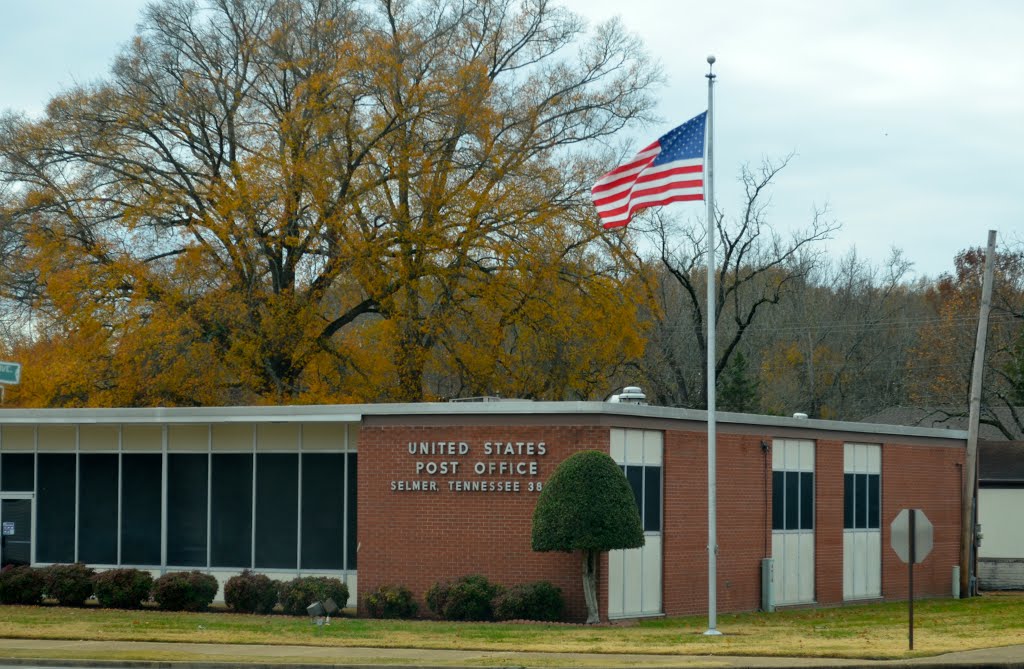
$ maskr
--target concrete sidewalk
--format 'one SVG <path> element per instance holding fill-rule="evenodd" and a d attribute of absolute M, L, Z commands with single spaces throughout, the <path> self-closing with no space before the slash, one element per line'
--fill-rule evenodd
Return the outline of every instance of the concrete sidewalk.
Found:
<path fill-rule="evenodd" d="M 118 642 L 75 640 L 0 639 L 0 664 L 30 666 L 109 666 L 170 669 L 237 669 L 259 665 L 268 669 L 309 669 L 316 666 L 353 668 L 398 666 L 419 668 L 486 667 L 575 667 L 592 668 L 615 667 L 671 667 L 756 668 L 810 667 L 911 667 L 915 669 L 963 667 L 991 667 L 1003 669 L 1024 669 L 1024 645 L 961 652 L 915 659 L 879 661 L 845 659 L 625 654 L 559 653 L 324 647 L 145 642 Z"/>

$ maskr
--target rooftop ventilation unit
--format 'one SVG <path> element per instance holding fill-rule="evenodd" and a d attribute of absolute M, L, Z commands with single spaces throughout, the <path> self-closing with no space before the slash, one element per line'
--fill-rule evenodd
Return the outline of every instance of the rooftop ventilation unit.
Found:
<path fill-rule="evenodd" d="M 627 403 L 641 405 L 646 403 L 646 396 L 642 391 L 640 387 L 632 386 L 622 388 L 622 392 L 612 395 L 608 401 L 614 403 Z"/>

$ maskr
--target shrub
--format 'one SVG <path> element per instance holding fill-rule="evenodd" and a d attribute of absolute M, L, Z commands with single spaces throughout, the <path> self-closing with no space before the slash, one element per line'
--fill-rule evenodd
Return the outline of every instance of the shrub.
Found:
<path fill-rule="evenodd" d="M 298 577 L 281 585 L 280 594 L 280 602 L 284 612 L 293 615 L 305 615 L 307 607 L 313 602 L 331 599 L 340 607 L 344 607 L 348 602 L 349 593 L 347 585 L 341 579 L 326 577 Z"/>
<path fill-rule="evenodd" d="M 263 574 L 258 574 L 245 569 L 241 574 L 228 579 L 224 587 L 224 600 L 226 605 L 235 611 L 249 613 L 263 613 L 270 612 L 277 602 L 280 583 Z"/>
<path fill-rule="evenodd" d="M 0 571 L 0 604 L 40 604 L 44 588 L 44 579 L 42 573 L 38 570 L 25 565 L 9 566 Z"/>
<path fill-rule="evenodd" d="M 515 586 L 499 594 L 494 601 L 494 615 L 499 620 L 516 620 L 520 619 L 540 621 L 559 621 L 563 617 L 565 605 L 561 589 L 544 580 L 538 582 Z"/>
<path fill-rule="evenodd" d="M 447 620 L 466 621 L 485 621 L 493 619 L 492 601 L 502 591 L 502 587 L 489 582 L 483 575 L 469 575 L 453 582 L 437 583 L 426 592 L 427 606 L 437 615 Z"/>
<path fill-rule="evenodd" d="M 47 598 L 56 600 L 59 604 L 67 606 L 81 606 L 94 592 L 92 579 L 95 574 L 94 570 L 81 563 L 73 564 L 56 564 L 48 566 L 40 570 L 44 580 L 44 593 Z"/>
<path fill-rule="evenodd" d="M 101 606 L 111 608 L 130 609 L 139 607 L 142 602 L 148 600 L 153 586 L 153 578 L 149 572 L 130 568 L 120 568 L 98 573 L 93 578 L 94 591 L 98 602 Z"/>
<path fill-rule="evenodd" d="M 163 575 L 154 581 L 153 588 L 153 597 L 160 609 L 179 611 L 202 611 L 206 609 L 216 596 L 218 589 L 218 582 L 214 576 L 197 571 L 188 572 L 174 572 Z"/>
<path fill-rule="evenodd" d="M 400 618 L 410 618 L 415 617 L 418 607 L 411 591 L 402 586 L 390 585 L 382 585 L 375 591 L 368 594 L 364 600 L 367 613 L 370 617 L 391 619 Z"/>

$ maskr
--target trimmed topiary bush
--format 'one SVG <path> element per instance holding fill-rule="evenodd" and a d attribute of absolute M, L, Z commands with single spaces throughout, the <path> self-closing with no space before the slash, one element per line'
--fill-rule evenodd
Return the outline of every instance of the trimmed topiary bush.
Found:
<path fill-rule="evenodd" d="M 153 585 L 152 594 L 160 609 L 178 611 L 204 611 L 212 602 L 218 591 L 218 582 L 214 576 L 198 571 L 174 572 L 166 574 L 156 579 Z"/>
<path fill-rule="evenodd" d="M 0 604 L 19 604 L 32 605 L 41 603 L 44 586 L 44 579 L 42 573 L 38 570 L 26 565 L 9 566 L 0 571 Z"/>
<path fill-rule="evenodd" d="M 143 602 L 148 600 L 153 586 L 153 578 L 149 572 L 130 568 L 120 568 L 97 573 L 93 578 L 94 593 L 100 606 L 110 608 L 129 609 L 138 608 Z"/>
<path fill-rule="evenodd" d="M 318 601 L 322 602 L 332 598 L 339 608 L 346 606 L 349 596 L 348 586 L 340 579 L 328 577 L 298 577 L 281 585 L 279 599 L 281 605 L 284 612 L 293 615 L 306 615 L 308 606 L 312 603 Z"/>
<path fill-rule="evenodd" d="M 564 614 L 565 604 L 561 589 L 546 581 L 541 581 L 527 584 L 515 586 L 499 594 L 494 601 L 494 617 L 499 620 L 515 620 L 560 621 Z"/>
<path fill-rule="evenodd" d="M 579 551 L 582 558 L 583 588 L 588 614 L 587 623 L 600 622 L 596 578 L 600 553 L 615 549 L 637 548 L 644 545 L 644 533 L 634 493 L 622 470 L 607 453 L 596 451 L 580 451 L 560 463 L 546 483 L 537 501 L 533 516 L 532 547 L 534 551 Z"/>
<path fill-rule="evenodd" d="M 490 583 L 483 575 L 469 575 L 452 582 L 437 583 L 428 590 L 425 597 L 429 608 L 437 615 L 447 620 L 462 621 L 483 621 L 494 620 L 492 601 L 504 589 L 500 586 Z"/>
<path fill-rule="evenodd" d="M 277 602 L 280 583 L 263 574 L 258 574 L 249 570 L 245 570 L 239 575 L 229 578 L 224 587 L 224 600 L 226 605 L 237 612 L 252 613 L 266 613 L 271 611 Z"/>
<path fill-rule="evenodd" d="M 366 611 L 370 617 L 385 619 L 399 619 L 416 617 L 418 606 L 411 591 L 403 586 L 393 585 L 382 585 L 375 591 L 367 595 L 364 600 Z"/>
<path fill-rule="evenodd" d="M 45 567 L 40 570 L 44 580 L 44 596 L 49 599 L 54 599 L 60 604 L 66 606 L 81 606 L 93 593 L 94 588 L 92 580 L 95 574 L 94 570 L 81 563 L 72 564 L 56 564 Z"/>

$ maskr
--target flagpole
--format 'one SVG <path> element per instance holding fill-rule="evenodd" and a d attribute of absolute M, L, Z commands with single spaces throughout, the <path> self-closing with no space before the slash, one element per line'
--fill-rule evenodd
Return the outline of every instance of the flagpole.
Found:
<path fill-rule="evenodd" d="M 713 55 L 708 55 L 707 60 L 709 65 L 708 80 L 708 99 L 705 174 L 705 188 L 707 208 L 707 347 L 707 423 L 708 445 L 707 465 L 708 469 L 708 627 L 704 635 L 721 635 L 717 628 L 717 551 L 716 472 L 716 351 L 715 260 L 715 213 L 713 157 L 713 88 L 715 76 L 711 69 L 716 60 Z"/>

